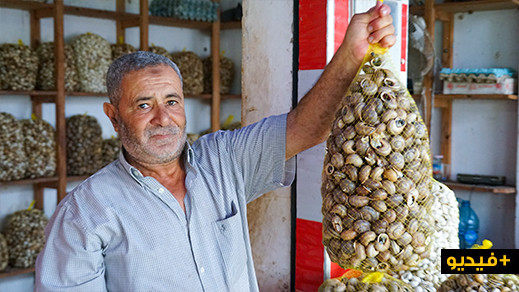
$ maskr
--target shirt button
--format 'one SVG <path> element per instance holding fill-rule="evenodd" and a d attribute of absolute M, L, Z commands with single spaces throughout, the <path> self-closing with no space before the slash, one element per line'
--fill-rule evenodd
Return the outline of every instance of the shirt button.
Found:
<path fill-rule="evenodd" d="M 226 229 L 226 228 L 225 224 L 222 224 L 220 228 L 223 233 Z"/>
<path fill-rule="evenodd" d="M 204 267 L 201 267 L 200 270 L 201 273 L 204 273 L 205 271 Z"/>
<path fill-rule="evenodd" d="M 162 194 L 163 192 L 164 194 L 164 188 L 160 188 L 159 187 L 158 192 Z"/>

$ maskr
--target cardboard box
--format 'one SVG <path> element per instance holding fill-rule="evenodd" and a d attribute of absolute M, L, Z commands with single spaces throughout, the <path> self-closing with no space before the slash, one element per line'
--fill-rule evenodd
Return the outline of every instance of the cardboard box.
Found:
<path fill-rule="evenodd" d="M 517 92 L 517 79 L 511 78 L 507 78 L 497 83 L 478 83 L 460 82 L 460 83 L 448 81 L 443 81 L 443 93 L 446 94 L 513 94 Z"/>

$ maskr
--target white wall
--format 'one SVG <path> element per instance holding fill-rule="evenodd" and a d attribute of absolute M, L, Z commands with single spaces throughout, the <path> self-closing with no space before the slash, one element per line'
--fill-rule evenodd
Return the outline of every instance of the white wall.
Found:
<path fill-rule="evenodd" d="M 164 47 L 170 52 L 181 50 L 185 48 L 194 52 L 203 58 L 210 55 L 210 32 L 201 32 L 197 30 L 154 26 L 150 26 L 149 35 L 150 43 Z M 30 28 L 29 13 L 25 11 L 0 8 L 0 44 L 7 43 L 18 43 L 19 38 L 26 44 L 30 44 Z M 88 32 L 99 34 L 111 43 L 116 43 L 115 21 L 73 16 L 65 16 L 65 41 L 69 42 L 74 36 Z M 87 113 L 97 118 L 102 127 L 103 137 L 107 138 L 116 134 L 102 110 L 102 103 L 109 99 L 101 97 L 67 97 L 65 111 L 67 116 Z M 0 231 L 4 227 L 7 216 L 16 211 L 27 208 L 33 199 L 32 185 L 0 187 Z M 222 32 L 221 49 L 225 51 L 225 56 L 232 59 L 235 65 L 236 74 L 231 93 L 241 94 L 241 30 L 235 29 Z M 210 102 L 206 101 L 186 99 L 187 132 L 199 132 L 210 128 Z M 19 119 L 29 118 L 31 113 L 30 100 L 28 96 L 0 96 L 2 104 L 0 111 L 10 113 Z M 33 291 L 33 274 L 27 274 L 8 278 L 0 279 L 0 291 Z M 234 115 L 234 121 L 241 121 L 241 100 L 223 100 L 221 108 L 221 118 L 222 122 L 230 115 Z M 72 5 L 100 9 L 115 10 L 115 1 L 93 0 L 65 0 L 65 5 Z M 53 41 L 53 19 L 42 19 L 41 24 L 41 41 Z M 45 213 L 50 217 L 55 208 L 57 200 L 55 191 L 48 188 L 45 192 Z M 54 126 L 55 122 L 55 105 L 46 103 L 43 107 L 43 118 Z M 126 31 L 126 41 L 134 46 L 139 48 L 139 32 L 137 28 L 131 28 Z M 126 1 L 127 12 L 138 13 L 139 1 Z M 235 7 L 239 0 L 222 0 L 221 7 L 225 9 Z M 66 190 L 71 190 L 78 183 L 70 183 Z"/>
<path fill-rule="evenodd" d="M 452 150 L 452 172 L 451 179 L 455 180 L 458 173 L 505 176 L 507 184 L 516 185 L 517 145 L 517 101 L 491 100 L 454 100 L 453 105 Z M 519 11 L 515 9 L 506 10 L 469 13 L 459 13 L 455 15 L 454 31 L 453 68 L 472 68 L 511 67 L 519 72 Z M 457 197 L 471 200 L 471 205 L 480 218 L 480 241 L 485 238 L 490 239 L 496 248 L 514 248 L 514 234 L 518 232 L 519 226 L 515 222 L 516 199 L 514 194 L 497 194 L 454 190 Z M 439 155 L 440 111 L 436 109 L 433 113 L 432 137 L 433 153 Z M 437 50 L 441 39 L 441 27 L 437 26 L 437 33 L 435 37 Z"/>

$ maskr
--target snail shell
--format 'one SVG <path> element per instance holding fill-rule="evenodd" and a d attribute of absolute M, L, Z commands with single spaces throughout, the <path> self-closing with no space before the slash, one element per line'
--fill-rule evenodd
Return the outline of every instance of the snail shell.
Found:
<path fill-rule="evenodd" d="M 349 230 L 345 230 L 341 233 L 340 237 L 345 241 L 353 240 L 357 235 L 357 234 L 358 233 L 351 229 L 347 229 Z"/>
<path fill-rule="evenodd" d="M 407 193 L 413 188 L 414 188 L 414 183 L 408 178 L 406 177 L 402 177 L 397 180 L 396 185 L 397 191 L 400 193 L 406 194 Z"/>
<path fill-rule="evenodd" d="M 371 227 L 371 225 L 368 221 L 360 219 L 358 220 L 356 220 L 353 225 L 353 230 L 359 234 L 361 234 L 365 232 L 370 231 Z"/>
<path fill-rule="evenodd" d="M 337 152 L 338 153 L 333 154 L 333 156 L 331 158 L 331 162 L 333 166 L 337 169 L 341 168 L 344 164 L 344 158 L 342 154 Z"/>
<path fill-rule="evenodd" d="M 362 260 L 366 259 L 366 253 L 365 246 L 361 244 L 357 241 L 354 242 L 355 255 L 358 259 L 362 261 Z"/>
<path fill-rule="evenodd" d="M 347 156 L 346 159 L 345 163 L 347 164 L 351 164 L 357 167 L 361 167 L 363 165 L 363 161 L 361 157 L 357 154 L 351 154 Z"/>
<path fill-rule="evenodd" d="M 369 165 L 365 165 L 361 167 L 359 172 L 358 174 L 359 182 L 362 184 L 368 179 L 372 169 L 373 168 Z"/>
<path fill-rule="evenodd" d="M 366 248 L 366 255 L 368 258 L 368 260 L 375 260 L 372 258 L 374 258 L 378 255 L 379 251 L 377 250 L 376 249 L 373 242 L 371 243 L 369 243 Z M 378 265 L 378 261 L 373 265 L 374 264 L 369 264 L 371 265 L 374 267 L 376 267 Z M 370 258 L 372 259 L 369 259 Z"/>
<path fill-rule="evenodd" d="M 382 218 L 389 223 L 391 223 L 395 221 L 396 219 L 396 212 L 392 209 L 388 209 L 387 211 L 382 214 Z"/>
<path fill-rule="evenodd" d="M 354 138 L 355 137 L 357 133 L 354 126 L 350 125 L 344 129 L 342 133 L 345 139 L 345 140 L 349 140 Z"/>
<path fill-rule="evenodd" d="M 371 226 L 372 231 L 373 231 L 378 234 L 380 234 L 385 233 L 388 225 L 388 222 L 384 219 L 380 219 L 375 221 L 374 221 Z"/>
<path fill-rule="evenodd" d="M 361 208 L 365 206 L 369 203 L 369 198 L 364 196 L 357 195 L 353 195 L 351 196 L 350 196 L 348 201 L 350 205 L 359 208 Z"/>
<path fill-rule="evenodd" d="M 388 250 L 390 246 L 390 239 L 388 235 L 384 233 L 380 234 L 379 234 L 375 242 L 375 248 L 380 252 L 384 252 Z"/>
<path fill-rule="evenodd" d="M 405 232 L 405 228 L 402 222 L 397 221 L 390 224 L 387 229 L 387 233 L 390 238 L 394 240 L 396 240 L 400 238 L 404 233 Z"/>
<path fill-rule="evenodd" d="M 393 152 L 388 156 L 388 160 L 390 164 L 396 168 L 398 170 L 400 170 L 404 168 L 405 162 L 404 158 L 402 154 L 398 152 Z"/>
<path fill-rule="evenodd" d="M 377 237 L 376 233 L 372 231 L 367 231 L 360 235 L 359 240 L 362 245 L 367 246 L 370 242 L 374 241 Z"/>
<path fill-rule="evenodd" d="M 405 206 L 401 205 L 402 206 L 397 206 L 394 210 L 397 216 L 397 219 L 402 222 L 406 220 L 409 213 L 409 209 Z"/>
<path fill-rule="evenodd" d="M 342 144 L 342 150 L 343 150 L 345 154 L 352 154 L 356 153 L 355 149 L 355 141 L 353 140 L 348 140 Z"/>
<path fill-rule="evenodd" d="M 398 116 L 395 110 L 394 109 L 390 109 L 386 111 L 385 111 L 381 117 L 381 121 L 384 123 L 390 122 L 389 121 L 394 119 Z"/>
<path fill-rule="evenodd" d="M 364 98 L 363 95 L 359 92 L 352 92 L 352 94 L 350 95 L 345 96 L 344 100 L 347 106 L 348 105 L 355 105 L 360 103 L 363 102 Z M 360 85 L 359 88 L 360 90 Z"/>
<path fill-rule="evenodd" d="M 412 235 L 412 240 L 411 244 L 413 247 L 417 247 L 424 246 L 425 244 L 425 239 L 426 241 L 425 234 L 422 232 L 417 232 Z"/>
<path fill-rule="evenodd" d="M 387 192 L 387 194 L 391 195 L 395 194 L 396 190 L 396 187 L 392 181 L 386 180 L 382 180 L 381 185 L 383 189 Z"/>
<path fill-rule="evenodd" d="M 370 146 L 369 143 L 369 138 L 367 137 L 363 137 L 365 138 L 357 139 L 355 142 L 355 147 L 359 155 L 365 155 Z"/>
<path fill-rule="evenodd" d="M 388 250 L 384 250 L 386 251 L 379 251 L 379 253 L 376 258 L 380 261 L 381 261 L 381 264 L 385 264 L 387 266 L 380 268 L 379 266 L 379 270 L 383 270 L 389 268 L 389 264 L 387 264 L 391 255 L 390 251 Z M 389 241 L 388 242 L 389 244 Z"/>
<path fill-rule="evenodd" d="M 355 124 L 355 130 L 358 134 L 362 135 L 367 136 L 371 135 L 375 130 L 375 127 L 367 125 L 367 124 L 363 122 L 360 122 Z"/>
<path fill-rule="evenodd" d="M 378 119 L 378 115 L 376 111 L 374 106 L 370 105 L 366 106 L 365 106 L 362 111 L 362 120 L 368 124 L 372 124 L 373 125 L 377 123 Z"/>
<path fill-rule="evenodd" d="M 384 139 L 381 139 L 377 141 L 375 139 L 371 139 L 372 143 L 371 144 L 377 154 L 384 156 L 387 156 L 391 151 L 392 150 L 390 145 L 389 142 Z"/>
<path fill-rule="evenodd" d="M 409 244 L 410 244 L 413 239 L 413 238 L 408 232 L 404 232 L 401 236 L 397 241 L 397 243 L 401 246 L 405 246 Z"/>
<path fill-rule="evenodd" d="M 388 196 L 387 192 L 382 189 L 376 189 L 370 194 L 370 198 L 373 200 L 385 200 L 387 197 Z"/>
<path fill-rule="evenodd" d="M 378 212 L 385 212 L 387 210 L 387 206 L 385 202 L 380 200 L 375 200 L 377 201 L 372 201 L 371 204 L 372 208 Z"/>
<path fill-rule="evenodd" d="M 370 174 L 370 178 L 376 181 L 380 181 L 382 180 L 382 176 L 384 171 L 384 168 L 380 166 L 376 166 L 378 167 L 373 168 Z"/>
<path fill-rule="evenodd" d="M 406 138 L 413 137 L 416 131 L 416 129 L 413 123 L 407 122 L 406 123 L 406 127 L 405 125 L 404 129 L 402 133 L 402 136 Z"/>
<path fill-rule="evenodd" d="M 392 147 L 393 151 L 400 152 L 404 150 L 405 146 L 405 139 L 401 136 L 398 135 L 393 137 L 390 140 L 390 146 Z"/>
<path fill-rule="evenodd" d="M 339 204 L 342 205 L 347 204 L 347 201 L 348 199 L 346 195 L 343 191 L 338 188 L 337 188 L 332 191 L 332 196 L 334 200 L 335 201 Z M 343 215 L 342 217 L 344 217 Z"/>
<path fill-rule="evenodd" d="M 420 153 L 418 149 L 414 147 L 413 147 L 404 151 L 403 155 L 405 163 L 409 163 L 419 159 L 420 155 Z"/>
<path fill-rule="evenodd" d="M 330 176 L 334 173 L 335 169 L 335 167 L 330 163 L 328 163 L 325 168 L 325 173 Z"/>
<path fill-rule="evenodd" d="M 358 177 L 358 169 L 354 166 L 350 164 L 345 166 L 344 166 L 342 170 L 347 176 L 350 180 L 354 182 L 357 181 Z"/>
<path fill-rule="evenodd" d="M 349 105 L 345 105 L 342 109 L 342 119 L 344 123 L 349 124 L 353 123 L 355 120 L 355 118 L 352 107 Z"/>
<path fill-rule="evenodd" d="M 377 85 L 372 81 L 368 79 L 364 79 L 360 81 L 361 89 L 362 87 L 362 92 L 367 96 L 371 96 L 377 93 L 378 89 Z"/>
<path fill-rule="evenodd" d="M 339 186 L 342 191 L 347 194 L 352 194 L 355 190 L 356 186 L 353 182 L 346 178 L 345 178 L 340 182 Z"/>
<path fill-rule="evenodd" d="M 365 158 L 366 162 L 370 165 L 375 165 L 377 162 L 378 161 L 378 157 L 375 152 L 372 148 L 370 148 L 366 151 Z"/>
<path fill-rule="evenodd" d="M 406 124 L 405 120 L 401 118 L 395 118 L 397 119 L 390 120 L 387 124 L 387 130 L 389 134 L 394 135 L 399 135 L 403 130 Z"/>
<path fill-rule="evenodd" d="M 338 171 L 334 171 L 332 175 L 333 179 L 338 183 L 342 180 L 346 178 L 346 175 L 342 172 Z"/>
<path fill-rule="evenodd" d="M 398 99 L 398 106 L 403 109 L 408 110 L 411 108 L 411 103 L 407 96 L 403 96 L 403 97 Z"/>
<path fill-rule="evenodd" d="M 369 206 L 365 206 L 360 209 L 361 217 L 364 220 L 371 222 L 379 219 L 380 215 L 380 213 L 373 208 Z"/>
<path fill-rule="evenodd" d="M 336 232 L 340 234 L 341 233 L 343 229 L 342 224 L 342 218 L 336 215 L 333 217 L 332 218 L 331 223 L 333 227 L 333 228 Z"/>
<path fill-rule="evenodd" d="M 340 218 L 342 218 L 346 216 L 348 212 L 346 207 L 344 205 L 340 204 L 337 204 L 333 206 L 333 208 L 329 211 L 333 214 L 337 214 L 336 215 L 340 216 Z"/>

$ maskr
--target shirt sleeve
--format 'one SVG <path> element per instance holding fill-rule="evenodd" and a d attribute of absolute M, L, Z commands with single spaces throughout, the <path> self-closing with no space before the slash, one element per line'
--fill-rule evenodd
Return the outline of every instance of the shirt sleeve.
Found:
<path fill-rule="evenodd" d="M 221 131 L 214 134 L 209 140 L 213 139 L 218 140 L 217 144 L 224 143 L 231 160 L 236 169 L 236 176 L 241 178 L 244 183 L 246 201 L 249 202 L 255 199 L 261 195 L 277 188 L 287 186 L 291 184 L 295 175 L 295 157 L 285 161 L 286 143 L 286 124 L 287 114 L 272 116 L 265 118 L 258 122 L 234 131 Z"/>
<path fill-rule="evenodd" d="M 76 209 L 67 202 L 63 201 L 63 203 L 54 213 L 45 230 L 46 240 L 45 248 L 39 254 L 36 262 L 35 285 L 35 291 L 50 291 L 54 292 L 69 291 L 106 291 L 106 286 L 104 276 L 105 272 L 101 244 L 100 240 L 84 228 L 81 223 L 81 219 Z"/>

